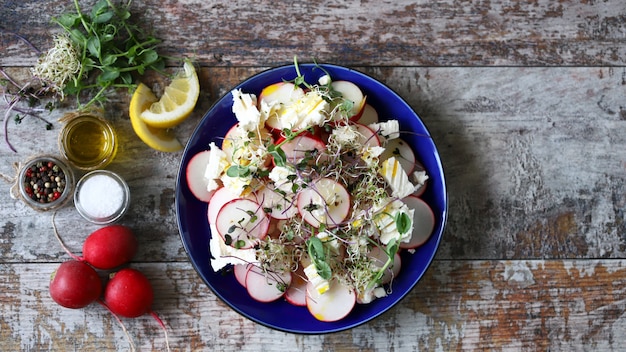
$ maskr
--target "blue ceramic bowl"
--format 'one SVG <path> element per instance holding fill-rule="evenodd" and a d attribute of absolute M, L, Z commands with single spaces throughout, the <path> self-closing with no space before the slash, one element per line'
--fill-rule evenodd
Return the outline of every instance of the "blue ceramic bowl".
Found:
<path fill-rule="evenodd" d="M 427 190 L 422 197 L 432 208 L 436 218 L 434 233 L 429 240 L 412 254 L 403 251 L 401 273 L 394 279 L 392 294 L 365 305 L 359 305 L 345 318 L 336 322 L 322 322 L 315 319 L 305 307 L 296 307 L 283 300 L 263 304 L 252 299 L 241 285 L 237 283 L 234 275 L 213 271 L 210 265 L 209 240 L 212 235 L 206 222 L 207 204 L 197 200 L 190 191 L 185 176 L 186 167 L 192 156 L 201 151 L 206 150 L 212 141 L 221 146 L 221 139 L 237 120 L 231 110 L 232 98 L 230 92 L 217 101 L 203 118 L 191 137 L 184 151 L 177 180 L 176 205 L 178 224 L 182 242 L 194 267 L 200 276 L 216 295 L 237 312 L 258 323 L 281 331 L 304 334 L 317 334 L 335 332 L 352 328 L 369 321 L 384 313 L 404 298 L 419 281 L 431 263 L 441 240 L 447 216 L 447 194 L 442 165 L 435 145 L 426 127 L 408 104 L 387 86 L 364 74 L 348 68 L 331 65 L 321 65 L 333 80 L 348 80 L 358 85 L 367 97 L 367 101 L 376 109 L 380 117 L 399 119 L 401 131 L 411 131 L 401 136 L 412 146 L 430 177 Z M 259 94 L 264 87 L 283 80 L 290 80 L 296 77 L 295 67 L 291 65 L 270 69 L 254 76 L 236 86 L 246 93 Z M 300 64 L 300 70 L 307 82 L 314 83 L 325 73 L 314 64 Z"/>

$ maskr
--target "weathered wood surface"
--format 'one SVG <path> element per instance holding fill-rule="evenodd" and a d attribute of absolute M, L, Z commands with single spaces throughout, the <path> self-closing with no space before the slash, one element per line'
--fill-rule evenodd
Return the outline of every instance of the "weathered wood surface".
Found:
<path fill-rule="evenodd" d="M 348 65 L 384 66 L 463 66 L 467 65 L 574 66 L 624 65 L 626 58 L 625 34 L 626 8 L 622 0 L 598 1 L 594 0 L 468 1 L 362 0 L 358 1 L 316 0 L 294 3 L 290 1 L 256 1 L 152 0 L 133 3 L 138 19 L 165 41 L 163 51 L 174 56 L 188 55 L 197 57 L 203 64 L 224 66 L 285 64 L 296 54 L 305 58 L 316 58 L 324 62 L 338 62 Z M 50 41 L 50 18 L 65 9 L 72 9 L 72 1 L 4 0 L 0 17 L 0 23 L 5 30 L 23 35 L 39 48 L 46 48 Z M 36 56 L 28 47 L 6 32 L 0 35 L 0 65 L 27 65 L 35 62 Z"/>
<path fill-rule="evenodd" d="M 188 263 L 162 263 L 136 264 L 151 280 L 158 294 L 154 306 L 170 329 L 170 343 L 178 351 L 461 351 L 480 350 L 513 351 L 622 351 L 625 324 L 626 264 L 624 260 L 451 261 L 437 259 L 417 287 L 401 303 L 374 321 L 351 330 L 328 335 L 304 336 L 278 332 L 244 319 L 228 308 L 207 290 Z M 0 269 L 0 308 L 3 314 L 0 318 L 0 347 L 5 351 L 69 351 L 126 350 L 128 343 L 119 325 L 102 307 L 96 305 L 80 310 L 60 309 L 49 301 L 47 294 L 48 277 L 57 264 L 1 264 Z M 164 339 L 155 322 L 147 316 L 124 321 L 139 350 L 164 351 Z"/>
<path fill-rule="evenodd" d="M 174 189 L 181 153 L 159 153 L 148 148 L 133 133 L 127 116 L 128 96 L 123 90 L 112 96 L 106 113 L 119 131 L 123 146 L 111 167 L 130 183 L 132 206 L 123 222 L 135 229 L 141 245 L 133 265 L 142 269 L 152 281 L 157 291 L 155 309 L 170 327 L 170 341 L 175 350 L 258 351 L 450 351 L 473 350 L 516 351 L 624 351 L 626 282 L 626 188 L 626 66 L 625 5 L 620 1 L 381 1 L 258 2 L 185 0 L 133 2 L 142 21 L 164 40 L 163 51 L 173 55 L 193 55 L 200 66 L 201 99 L 192 116 L 175 132 L 185 142 L 210 105 L 242 80 L 273 65 L 289 63 L 293 55 L 354 67 L 390 85 L 420 114 L 438 145 L 448 182 L 450 201 L 448 226 L 435 261 L 420 284 L 398 306 L 374 321 L 349 331 L 321 336 L 300 336 L 274 331 L 239 316 L 214 296 L 192 269 L 179 239 L 174 210 Z M 0 173 L 3 183 L 0 201 L 0 351 L 127 350 L 128 344 L 118 324 L 98 305 L 78 311 L 57 307 L 48 296 L 49 275 L 67 257 L 52 235 L 51 214 L 39 214 L 9 196 L 7 180 L 15 175 L 14 165 L 35 153 L 56 153 L 57 118 L 72 106 L 70 101 L 47 117 L 56 127 L 46 132 L 42 123 L 27 118 L 21 125 L 9 124 L 10 136 L 19 153 L 12 153 L 0 142 Z M 0 66 L 14 78 L 25 80 L 37 54 L 9 32 L 19 32 L 43 50 L 51 43 L 49 17 L 72 6 L 71 1 L 0 1 Z M 84 237 L 98 227 L 84 223 L 71 206 L 58 211 L 56 224 L 70 248 L 79 253 Z M 148 317 L 123 320 L 140 350 L 163 350 L 164 340 L 159 327 Z"/>

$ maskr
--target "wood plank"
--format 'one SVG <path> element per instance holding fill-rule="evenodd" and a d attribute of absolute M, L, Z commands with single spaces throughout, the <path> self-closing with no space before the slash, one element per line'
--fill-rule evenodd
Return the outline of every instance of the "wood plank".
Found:
<path fill-rule="evenodd" d="M 626 168 L 626 138 L 622 132 L 626 124 L 626 109 L 623 104 L 626 69 L 602 68 L 400 68 L 360 68 L 398 91 L 423 118 L 440 150 L 449 187 L 450 205 L 448 226 L 439 254 L 442 259 L 621 258 L 626 255 L 625 187 L 623 182 Z M 110 168 L 120 173 L 129 182 L 133 199 L 129 214 L 123 221 L 135 229 L 142 243 L 138 261 L 184 261 L 186 257 L 179 240 L 174 209 L 174 189 L 181 153 L 166 154 L 150 150 L 133 134 L 126 113 L 129 95 L 121 94 L 110 103 L 108 114 L 120 133 L 122 149 Z M 53 238 L 49 214 L 37 214 L 15 200 L 6 191 L 0 193 L 0 213 L 6 215 L 0 222 L 4 235 L 0 239 L 3 262 L 44 261 L 61 258 L 64 254 Z M 210 105 L 241 80 L 262 70 L 262 68 L 202 68 L 202 98 L 192 117 L 175 131 L 185 141 Z M 19 162 L 35 153 L 56 153 L 56 133 L 45 131 L 40 123 L 31 119 L 18 126 L 10 126 L 10 137 L 20 152 L 14 155 L 2 144 L 2 155 L 8 163 L 0 166 L 0 175 L 14 176 L 13 162 Z M 83 239 L 96 228 L 83 222 L 71 206 L 60 211 L 58 225 L 71 248 L 79 251 Z M 59 115 L 62 109 L 49 116 L 53 122 Z M 24 74 L 23 68 L 9 71 Z M 61 127 L 55 122 L 56 132 Z"/>
<path fill-rule="evenodd" d="M 477 350 L 518 351 L 555 350 L 620 350 L 625 332 L 626 260 L 451 261 L 436 260 L 420 283 L 398 306 L 371 322 L 351 330 L 329 335 L 305 336 L 283 333 L 261 326 L 241 317 L 217 299 L 199 279 L 188 263 L 131 264 L 145 272 L 152 282 L 156 293 L 154 309 L 168 323 L 170 343 L 176 351 L 216 350 L 223 351 L 344 351 L 419 350 L 448 351 Z M 52 302 L 47 293 L 49 275 L 57 267 L 56 263 L 44 264 L 0 264 L 0 338 L 4 350 L 126 350 L 128 345 L 120 327 L 102 307 L 95 305 L 79 310 L 63 309 Z M 139 350 L 164 350 L 164 338 L 156 324 L 148 316 L 124 321 Z"/>
<path fill-rule="evenodd" d="M 175 56 L 190 56 L 207 65 L 228 66 L 235 65 L 254 66 L 286 64 L 297 54 L 302 58 L 360 66 L 480 66 L 484 65 L 525 66 L 586 66 L 625 65 L 626 55 L 622 26 L 626 13 L 622 0 L 594 1 L 565 0 L 557 2 L 542 0 L 528 2 L 492 1 L 461 1 L 447 0 L 420 2 L 410 0 L 360 1 L 314 0 L 295 6 L 287 2 L 257 1 L 253 7 L 245 0 L 217 1 L 161 1 L 157 7 L 133 3 L 136 20 L 164 41 L 163 54 Z M 36 60 L 36 54 L 9 32 L 15 32 L 27 38 L 40 50 L 45 50 L 51 43 L 50 32 L 58 28 L 50 23 L 51 17 L 72 9 L 71 2 L 58 0 L 50 1 L 25 0 L 5 2 L 0 13 L 0 22 L 4 29 L 0 34 L 0 66 L 31 66 Z M 94 2 L 80 1 L 83 7 Z"/>

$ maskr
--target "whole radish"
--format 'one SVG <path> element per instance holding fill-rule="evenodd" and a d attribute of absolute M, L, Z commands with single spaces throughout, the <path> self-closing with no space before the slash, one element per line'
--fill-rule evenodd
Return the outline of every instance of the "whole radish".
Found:
<path fill-rule="evenodd" d="M 71 252 L 67 247 L 58 232 L 54 220 L 55 212 L 52 222 L 55 236 L 62 247 L 69 256 L 78 261 L 83 261 L 87 262 L 97 269 L 107 270 L 116 268 L 130 261 L 138 250 L 138 243 L 130 228 L 122 225 L 108 225 L 95 231 L 88 236 L 83 245 L 83 256 L 78 256 Z"/>
<path fill-rule="evenodd" d="M 153 288 L 150 282 L 144 274 L 137 270 L 132 268 L 124 268 L 112 275 L 105 288 L 104 297 L 104 303 L 113 314 L 129 318 L 133 318 L 141 316 L 145 314 L 149 314 L 154 318 L 164 331 L 167 348 L 169 352 L 169 344 L 167 334 L 167 329 L 164 323 L 152 309 L 152 305 L 154 298 Z"/>
<path fill-rule="evenodd" d="M 83 259 L 96 268 L 106 270 L 116 268 L 132 260 L 138 249 L 138 243 L 131 229 L 122 225 L 108 225 L 97 230 L 88 236 L 83 245 Z"/>
<path fill-rule="evenodd" d="M 150 312 L 154 298 L 152 286 L 146 276 L 136 269 L 130 268 L 125 268 L 113 274 L 105 288 L 104 300 L 108 307 L 115 313 L 121 316 L 129 318 L 135 318 Z"/>
<path fill-rule="evenodd" d="M 98 299 L 102 292 L 102 282 L 96 271 L 90 266 L 84 262 L 75 260 L 70 260 L 61 264 L 52 277 L 49 288 L 50 295 L 55 302 L 64 307 L 75 309 L 82 308 L 90 304 Z"/>

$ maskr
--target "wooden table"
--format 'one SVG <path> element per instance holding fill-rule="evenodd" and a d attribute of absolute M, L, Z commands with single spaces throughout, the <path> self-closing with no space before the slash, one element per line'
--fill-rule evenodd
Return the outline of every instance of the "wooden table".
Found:
<path fill-rule="evenodd" d="M 131 7 L 142 26 L 164 40 L 162 54 L 192 57 L 200 68 L 201 98 L 192 116 L 175 130 L 185 142 L 210 105 L 242 80 L 269 67 L 290 63 L 295 54 L 302 60 L 351 66 L 384 82 L 406 99 L 429 127 L 444 164 L 450 199 L 448 224 L 441 246 L 427 274 L 405 300 L 381 317 L 349 331 L 318 336 L 302 336 L 275 331 L 247 320 L 227 307 L 204 285 L 188 260 L 178 234 L 174 204 L 175 184 L 181 153 L 159 153 L 146 146 L 132 132 L 127 113 L 129 94 L 123 90 L 111 95 L 106 112 L 121 137 L 121 152 L 108 168 L 121 174 L 130 184 L 133 205 L 122 222 L 135 230 L 141 245 L 132 265 L 144 271 L 156 289 L 155 309 L 169 326 L 170 342 L 176 351 L 442 351 L 465 350 L 523 351 L 621 351 L 626 330 L 626 186 L 626 6 L 622 0 L 588 1 L 451 1 L 361 1 L 315 0 L 295 3 L 283 1 L 150 1 L 135 1 Z M 73 311 L 54 304 L 48 294 L 49 276 L 67 256 L 53 237 L 50 213 L 39 214 L 9 196 L 9 179 L 15 175 L 14 165 L 37 153 L 57 153 L 58 117 L 73 107 L 71 101 L 46 116 L 56 127 L 49 132 L 36 119 L 25 119 L 21 125 L 9 124 L 11 141 L 18 149 L 17 154 L 0 144 L 0 172 L 5 178 L 0 196 L 0 351 L 126 350 L 129 344 L 116 321 L 100 305 Z M 58 30 L 49 18 L 73 7 L 71 1 L 7 0 L 0 1 L 0 67 L 18 81 L 26 80 L 38 54 L 12 33 L 18 33 L 42 51 L 51 46 L 51 34 Z M 79 253 L 83 238 L 98 227 L 84 222 L 71 205 L 58 212 L 56 223 L 69 247 Z M 139 350 L 164 350 L 164 337 L 149 316 L 124 321 Z M 95 1 L 80 1 L 86 7 Z"/>

